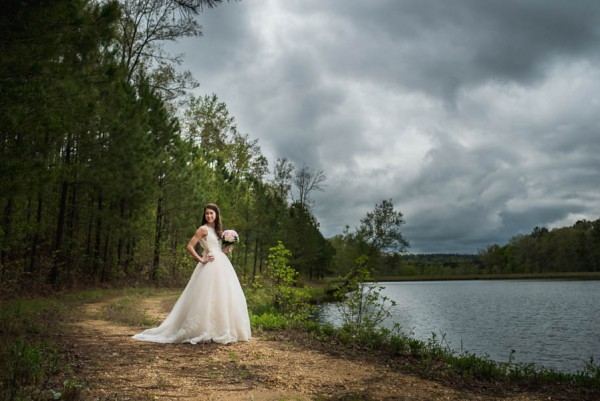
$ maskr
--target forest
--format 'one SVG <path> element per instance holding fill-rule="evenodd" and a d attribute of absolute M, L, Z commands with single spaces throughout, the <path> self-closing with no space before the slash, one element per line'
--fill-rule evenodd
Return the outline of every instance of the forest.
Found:
<path fill-rule="evenodd" d="M 226 105 L 214 94 L 194 96 L 191 91 L 199 85 L 191 73 L 177 71 L 182 56 L 172 56 L 164 50 L 164 42 L 202 35 L 196 16 L 203 8 L 217 6 L 220 1 L 124 1 L 60 0 L 53 2 L 7 0 L 0 18 L 1 45 L 0 58 L 0 173 L 2 185 L 0 195 L 0 285 L 4 298 L 24 293 L 103 285 L 175 285 L 185 282 L 194 266 L 184 248 L 201 222 L 204 205 L 212 201 L 220 206 L 226 229 L 236 229 L 241 239 L 231 257 L 243 281 L 261 274 L 269 249 L 281 241 L 291 253 L 290 265 L 309 281 L 338 271 L 334 258 L 336 241 L 324 238 L 312 210 L 314 192 L 323 190 L 324 172 L 306 165 L 296 166 L 282 156 L 270 164 L 256 140 L 240 132 Z M 372 256 L 391 250 L 400 251 L 407 243 L 398 232 L 380 234 L 372 212 L 349 241 Z M 390 199 L 375 207 L 398 228 L 403 222 L 402 214 L 394 211 Z"/>
<path fill-rule="evenodd" d="M 546 273 L 569 272 L 600 272 L 600 218 L 594 221 L 580 220 L 569 227 L 562 227 L 549 230 L 544 227 L 535 227 L 530 234 L 514 236 L 506 245 L 492 245 L 483 250 L 479 254 L 482 270 L 488 273 Z"/>

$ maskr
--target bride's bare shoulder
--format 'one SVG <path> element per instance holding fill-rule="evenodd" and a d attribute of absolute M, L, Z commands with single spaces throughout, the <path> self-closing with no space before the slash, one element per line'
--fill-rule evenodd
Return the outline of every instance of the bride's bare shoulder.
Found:
<path fill-rule="evenodd" d="M 207 236 L 208 232 L 208 230 L 206 226 L 204 225 L 202 226 L 200 226 L 196 232 L 196 236 L 200 237 L 202 238 Z"/>

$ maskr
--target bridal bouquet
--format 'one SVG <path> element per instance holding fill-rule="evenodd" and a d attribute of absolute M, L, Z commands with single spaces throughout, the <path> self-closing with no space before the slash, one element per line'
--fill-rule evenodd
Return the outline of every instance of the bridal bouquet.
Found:
<path fill-rule="evenodd" d="M 234 230 L 224 230 L 221 237 L 224 246 L 228 246 L 233 245 L 239 242 L 239 237 L 236 231 Z"/>

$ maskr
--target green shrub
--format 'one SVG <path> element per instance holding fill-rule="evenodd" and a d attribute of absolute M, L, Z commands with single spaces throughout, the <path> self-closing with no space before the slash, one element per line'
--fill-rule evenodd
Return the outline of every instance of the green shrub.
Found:
<path fill-rule="evenodd" d="M 389 344 L 391 349 L 391 354 L 394 356 L 399 356 L 404 355 L 410 352 L 409 342 L 409 338 L 401 334 L 394 334 L 390 336 Z"/>
<path fill-rule="evenodd" d="M 371 280 L 372 270 L 367 267 L 368 257 L 364 255 L 356 259 L 356 264 L 346 276 L 339 279 L 344 283 L 336 289 L 335 294 L 339 301 L 336 305 L 341 318 L 344 330 L 351 331 L 355 336 L 365 332 L 370 333 L 376 333 L 380 328 L 382 323 L 391 317 L 390 309 L 396 305 L 395 301 L 381 295 L 381 291 L 385 288 L 375 283 L 367 282 Z"/>
<path fill-rule="evenodd" d="M 310 295 L 303 287 L 299 287 L 297 280 L 298 272 L 288 265 L 288 260 L 292 253 L 279 241 L 276 247 L 271 247 L 264 276 L 256 276 L 251 286 L 246 286 L 246 297 L 249 309 L 255 316 L 272 316 L 279 315 L 278 319 L 285 319 L 287 327 L 303 327 L 314 312 L 314 307 L 309 303 Z"/>
<path fill-rule="evenodd" d="M 282 330 L 288 327 L 288 321 L 282 314 L 266 312 L 260 315 L 250 314 L 251 326 L 256 329 L 261 330 L 273 331 L 274 330 Z"/>
<path fill-rule="evenodd" d="M 1 303 L 0 308 L 0 358 L 2 368 L 0 370 L 0 400 L 27 400 L 36 398 L 44 385 L 60 368 L 60 360 L 58 348 L 52 341 L 59 328 L 60 317 L 66 306 L 56 300 L 40 299 L 24 299 Z"/>

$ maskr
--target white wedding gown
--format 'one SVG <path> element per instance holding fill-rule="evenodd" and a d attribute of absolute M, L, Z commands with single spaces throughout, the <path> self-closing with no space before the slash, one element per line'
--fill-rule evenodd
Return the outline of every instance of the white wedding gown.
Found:
<path fill-rule="evenodd" d="M 133 336 L 135 340 L 163 343 L 180 343 L 187 342 L 193 344 L 212 341 L 225 344 L 240 341 L 248 341 L 251 337 L 251 330 L 246 301 L 245 297 L 235 271 L 226 254 L 222 252 L 220 242 L 213 228 L 208 227 L 208 236 L 200 242 L 206 253 L 214 254 L 214 260 L 205 264 L 198 263 L 188 283 L 168 316 L 159 327 L 151 328 Z"/>

